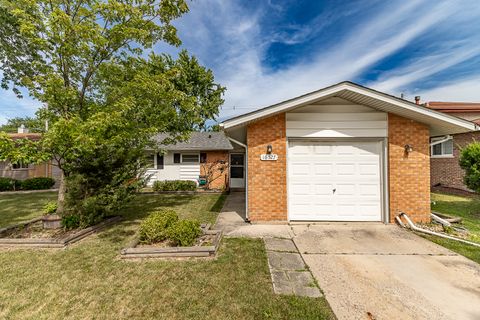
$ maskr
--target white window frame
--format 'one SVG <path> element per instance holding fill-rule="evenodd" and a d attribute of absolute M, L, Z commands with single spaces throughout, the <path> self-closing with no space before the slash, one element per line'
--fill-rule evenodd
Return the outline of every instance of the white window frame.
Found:
<path fill-rule="evenodd" d="M 190 164 L 194 165 L 195 164 L 199 164 L 200 162 L 200 153 L 181 153 L 181 164 Z M 197 161 L 195 162 L 186 162 L 185 163 L 184 158 L 185 154 L 187 156 L 195 156 L 197 157 Z"/>
<path fill-rule="evenodd" d="M 148 153 L 148 156 L 153 156 L 154 160 L 153 163 L 153 167 L 148 167 L 147 170 L 157 170 L 157 158 L 156 153 L 152 152 L 153 153 Z"/>
<path fill-rule="evenodd" d="M 454 153 L 453 137 L 449 136 L 448 137 L 444 137 L 433 139 L 432 138 L 432 142 L 430 145 L 430 154 L 431 158 L 454 158 L 453 151 Z M 449 141 L 452 141 L 452 153 L 450 154 L 446 154 L 444 148 L 445 150 L 445 143 Z M 440 145 L 441 147 L 441 154 L 439 155 L 434 155 L 433 150 L 435 145 Z"/>
<path fill-rule="evenodd" d="M 18 168 L 14 168 L 15 163 L 11 163 L 11 166 L 12 170 L 16 171 L 27 170 L 30 168 L 30 164 L 24 164 L 23 160 L 18 163 L 19 167 Z"/>

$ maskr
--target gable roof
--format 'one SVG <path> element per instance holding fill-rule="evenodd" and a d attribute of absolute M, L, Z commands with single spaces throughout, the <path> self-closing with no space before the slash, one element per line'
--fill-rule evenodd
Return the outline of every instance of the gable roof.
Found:
<path fill-rule="evenodd" d="M 425 106 L 428 108 L 446 113 L 480 113 L 480 102 L 443 102 L 433 101 L 431 102 L 427 102 Z"/>
<path fill-rule="evenodd" d="M 342 98 L 358 104 L 369 106 L 383 112 L 389 112 L 424 123 L 430 126 L 430 134 L 433 136 L 438 135 L 459 133 L 477 130 L 477 126 L 472 122 L 430 109 L 391 95 L 350 82 L 346 81 L 291 99 L 245 114 L 229 119 L 220 124 L 222 128 L 227 129 L 244 126 L 251 122 L 267 117 L 292 110 L 327 98 L 336 97 Z"/>
<path fill-rule="evenodd" d="M 195 151 L 232 150 L 233 146 L 223 132 L 192 132 L 188 141 L 182 142 L 178 142 L 175 144 L 163 144 L 164 140 L 170 136 L 165 133 L 161 133 L 154 136 L 154 140 L 158 142 L 160 148 L 167 150 L 176 151 L 186 151 L 190 150 Z"/>

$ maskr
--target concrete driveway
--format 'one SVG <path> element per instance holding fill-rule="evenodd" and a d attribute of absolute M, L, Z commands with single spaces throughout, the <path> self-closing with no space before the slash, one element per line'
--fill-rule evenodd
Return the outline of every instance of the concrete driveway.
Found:
<path fill-rule="evenodd" d="M 373 224 L 337 224 L 297 225 L 291 226 L 295 235 L 293 239 L 302 256 L 317 280 L 338 319 L 480 319 L 480 266 L 473 262 L 444 248 L 393 225 Z"/>

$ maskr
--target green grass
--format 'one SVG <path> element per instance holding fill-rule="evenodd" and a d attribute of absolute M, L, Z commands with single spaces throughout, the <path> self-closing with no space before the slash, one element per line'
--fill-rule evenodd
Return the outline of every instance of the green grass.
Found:
<path fill-rule="evenodd" d="M 463 218 L 462 225 L 464 226 L 470 231 L 470 235 L 467 240 L 480 243 L 480 197 L 466 197 L 436 193 L 432 193 L 431 197 L 432 201 L 432 211 L 434 211 L 450 215 L 450 216 L 459 217 Z M 476 262 L 480 263 L 480 248 L 446 239 L 430 236 L 425 236 L 430 240 L 460 254 L 465 256 Z"/>
<path fill-rule="evenodd" d="M 202 221 L 214 221 L 225 197 L 217 195 L 141 195 L 121 213 L 125 220 L 62 251 L 24 249 L 14 250 L 0 250 L 0 319 L 7 319 L 251 319 L 334 319 L 333 315 L 324 297 L 316 299 L 274 295 L 264 245 L 261 240 L 245 239 L 225 239 L 222 243 L 218 257 L 214 260 L 201 260 L 173 261 L 151 260 L 135 262 L 119 260 L 119 250 L 132 240 L 142 218 L 152 211 L 164 207 L 173 207 L 182 217 L 195 217 Z"/>
<path fill-rule="evenodd" d="M 56 200 L 57 194 L 54 192 L 41 192 L 37 193 L 7 194 L 0 194 L 0 228 L 10 225 L 30 220 L 43 214 L 42 209 L 47 202 Z"/>

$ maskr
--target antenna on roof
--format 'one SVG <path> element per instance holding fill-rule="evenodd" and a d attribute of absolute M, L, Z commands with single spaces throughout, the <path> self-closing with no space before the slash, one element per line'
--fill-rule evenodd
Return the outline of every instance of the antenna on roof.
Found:
<path fill-rule="evenodd" d="M 403 91 L 400 95 L 400 98 L 403 99 L 404 99 L 404 95 Z"/>

